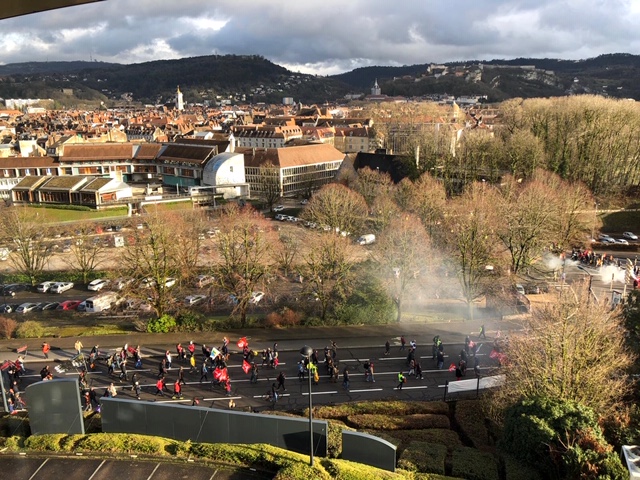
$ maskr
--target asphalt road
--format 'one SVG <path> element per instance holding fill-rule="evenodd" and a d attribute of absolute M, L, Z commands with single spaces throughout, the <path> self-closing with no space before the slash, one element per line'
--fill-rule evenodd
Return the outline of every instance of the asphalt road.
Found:
<path fill-rule="evenodd" d="M 308 405 L 308 381 L 299 381 L 297 364 L 302 357 L 297 350 L 279 350 L 280 363 L 277 368 L 263 367 L 261 356 L 255 358 L 260 367 L 257 384 L 250 383 L 250 376 L 242 371 L 242 354 L 236 349 L 232 351 L 227 365 L 232 387 L 231 396 L 227 396 L 221 385 L 213 385 L 211 373 L 206 381 L 200 382 L 200 368 L 203 358 L 199 344 L 196 352 L 198 372 L 188 373 L 188 362 L 175 362 L 174 346 L 161 347 L 142 347 L 143 365 L 141 369 L 128 368 L 128 379 L 135 370 L 142 389 L 141 401 L 170 402 L 190 405 L 195 396 L 201 401 L 201 405 L 228 409 L 231 398 L 235 403 L 235 408 L 256 411 L 268 408 L 287 410 L 302 409 Z M 337 348 L 337 359 L 341 376 L 336 383 L 329 376 L 323 362 L 319 366 L 320 383 L 312 387 L 313 404 L 320 405 L 388 399 L 417 400 L 442 400 L 446 381 L 456 381 L 454 373 L 448 371 L 449 364 L 458 362 L 463 343 L 445 343 L 445 369 L 438 370 L 432 357 L 431 345 L 418 345 L 417 351 L 423 370 L 424 379 L 409 377 L 401 392 L 397 390 L 397 376 L 400 371 L 408 372 L 407 361 L 408 347 L 401 351 L 399 338 L 394 338 L 389 356 L 384 356 L 384 338 L 368 339 L 370 346 Z M 77 377 L 82 366 L 75 368 L 70 360 L 75 353 L 71 349 L 53 350 L 47 362 L 40 351 L 27 356 L 27 370 L 20 384 L 20 390 L 41 379 L 39 372 L 47 363 L 56 378 Z M 119 394 L 126 398 L 136 398 L 129 381 L 118 380 L 118 370 L 112 375 L 108 375 L 106 363 L 98 362 L 95 370 L 88 373 L 88 382 L 101 396 L 112 381 Z M 170 349 L 174 358 L 173 365 L 165 377 L 168 391 L 165 396 L 155 394 L 160 362 L 166 349 Z M 498 364 L 489 357 L 493 341 L 482 341 L 478 353 L 482 375 L 493 374 Z M 280 390 L 280 397 L 275 407 L 264 397 L 282 370 L 286 377 L 285 383 L 286 391 Z M 181 365 L 185 367 L 185 379 L 187 383 L 183 388 L 184 399 L 172 398 L 173 388 Z M 375 382 L 365 382 L 363 365 L 366 360 L 374 363 Z M 346 366 L 350 373 L 350 389 L 346 390 L 342 384 L 342 371 Z M 324 359 L 324 344 L 312 344 L 318 351 L 319 358 Z M 354 339 L 340 339 L 346 345 L 357 343 Z M 474 378 L 472 364 L 465 378 Z M 114 352 L 116 348 L 102 349 L 102 352 Z"/>

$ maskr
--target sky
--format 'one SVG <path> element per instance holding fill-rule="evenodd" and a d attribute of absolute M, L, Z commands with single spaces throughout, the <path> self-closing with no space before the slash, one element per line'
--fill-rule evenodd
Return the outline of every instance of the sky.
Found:
<path fill-rule="evenodd" d="M 457 61 L 526 58 L 586 59 L 607 53 L 640 53 L 640 0 L 407 0 L 403 1 L 375 0 L 108 0 L 101 2 L 39 13 L 0 21 L 0 64 L 34 61 L 92 60 L 127 64 L 217 54 L 260 55 L 295 72 L 329 75 L 350 71 L 358 67 L 389 65 L 393 66 Z"/>

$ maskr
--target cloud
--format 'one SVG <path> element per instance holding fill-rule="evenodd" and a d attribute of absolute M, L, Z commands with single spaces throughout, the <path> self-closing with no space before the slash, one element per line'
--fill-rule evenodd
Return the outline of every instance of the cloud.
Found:
<path fill-rule="evenodd" d="M 613 52 L 640 53 L 640 7 L 635 0 L 461 0 L 417 2 L 389 2 L 385 0 L 352 0 L 348 2 L 333 0 L 294 2 L 286 0 L 219 1 L 184 0 L 177 2 L 150 0 L 109 0 L 102 2 L 35 14 L 3 21 L 3 34 L 0 38 L 0 63 L 54 60 L 97 60 L 122 63 L 137 63 L 151 60 L 215 54 L 258 54 L 288 68 L 313 73 L 330 74 L 370 65 L 392 65 L 518 57 L 580 59 Z"/>

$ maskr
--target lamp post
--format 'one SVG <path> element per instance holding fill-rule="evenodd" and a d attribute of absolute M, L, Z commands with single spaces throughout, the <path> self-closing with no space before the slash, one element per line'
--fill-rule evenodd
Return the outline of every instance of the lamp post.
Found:
<path fill-rule="evenodd" d="M 309 346 L 306 345 L 300 349 L 300 354 L 307 360 L 308 386 L 309 390 L 308 394 L 309 398 L 309 423 L 310 445 L 310 466 L 314 466 L 314 458 L 313 447 L 314 443 L 313 438 L 313 427 L 312 423 L 313 419 L 312 414 L 312 391 L 311 374 L 312 376 L 311 367 L 311 357 L 313 353 L 313 349 Z"/>

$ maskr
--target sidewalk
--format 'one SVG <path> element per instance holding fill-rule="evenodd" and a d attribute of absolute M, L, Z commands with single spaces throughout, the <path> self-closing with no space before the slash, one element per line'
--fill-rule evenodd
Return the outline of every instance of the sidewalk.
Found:
<path fill-rule="evenodd" d="M 387 340 L 392 344 L 399 344 L 399 336 L 404 336 L 407 342 L 415 339 L 419 345 L 431 345 L 434 336 L 439 335 L 445 344 L 462 344 L 467 335 L 476 340 L 482 324 L 485 325 L 488 339 L 493 339 L 498 331 L 506 332 L 518 328 L 518 324 L 505 320 L 494 319 L 436 323 L 406 323 L 387 325 L 342 326 L 320 327 L 302 327 L 282 329 L 251 329 L 228 331 L 157 334 L 135 333 L 124 335 L 85 336 L 78 337 L 0 340 L 0 361 L 10 360 L 14 361 L 18 355 L 16 349 L 26 345 L 29 349 L 25 361 L 36 359 L 40 362 L 45 358 L 41 350 L 42 343 L 46 341 L 51 347 L 49 354 L 49 361 L 69 360 L 73 353 L 75 340 L 80 340 L 86 353 L 95 345 L 99 345 L 101 351 L 105 352 L 119 348 L 127 344 L 131 346 L 140 345 L 143 352 L 158 354 L 168 349 L 174 355 L 176 343 L 181 343 L 185 347 L 191 340 L 198 345 L 198 351 L 202 343 L 218 347 L 225 336 L 230 340 L 231 351 L 240 351 L 235 344 L 239 338 L 246 336 L 252 349 L 261 350 L 273 346 L 274 341 L 278 343 L 278 349 L 285 351 L 299 351 L 305 344 L 320 349 L 329 344 L 331 340 L 335 341 L 339 348 L 355 348 L 380 346 L 381 350 Z"/>

